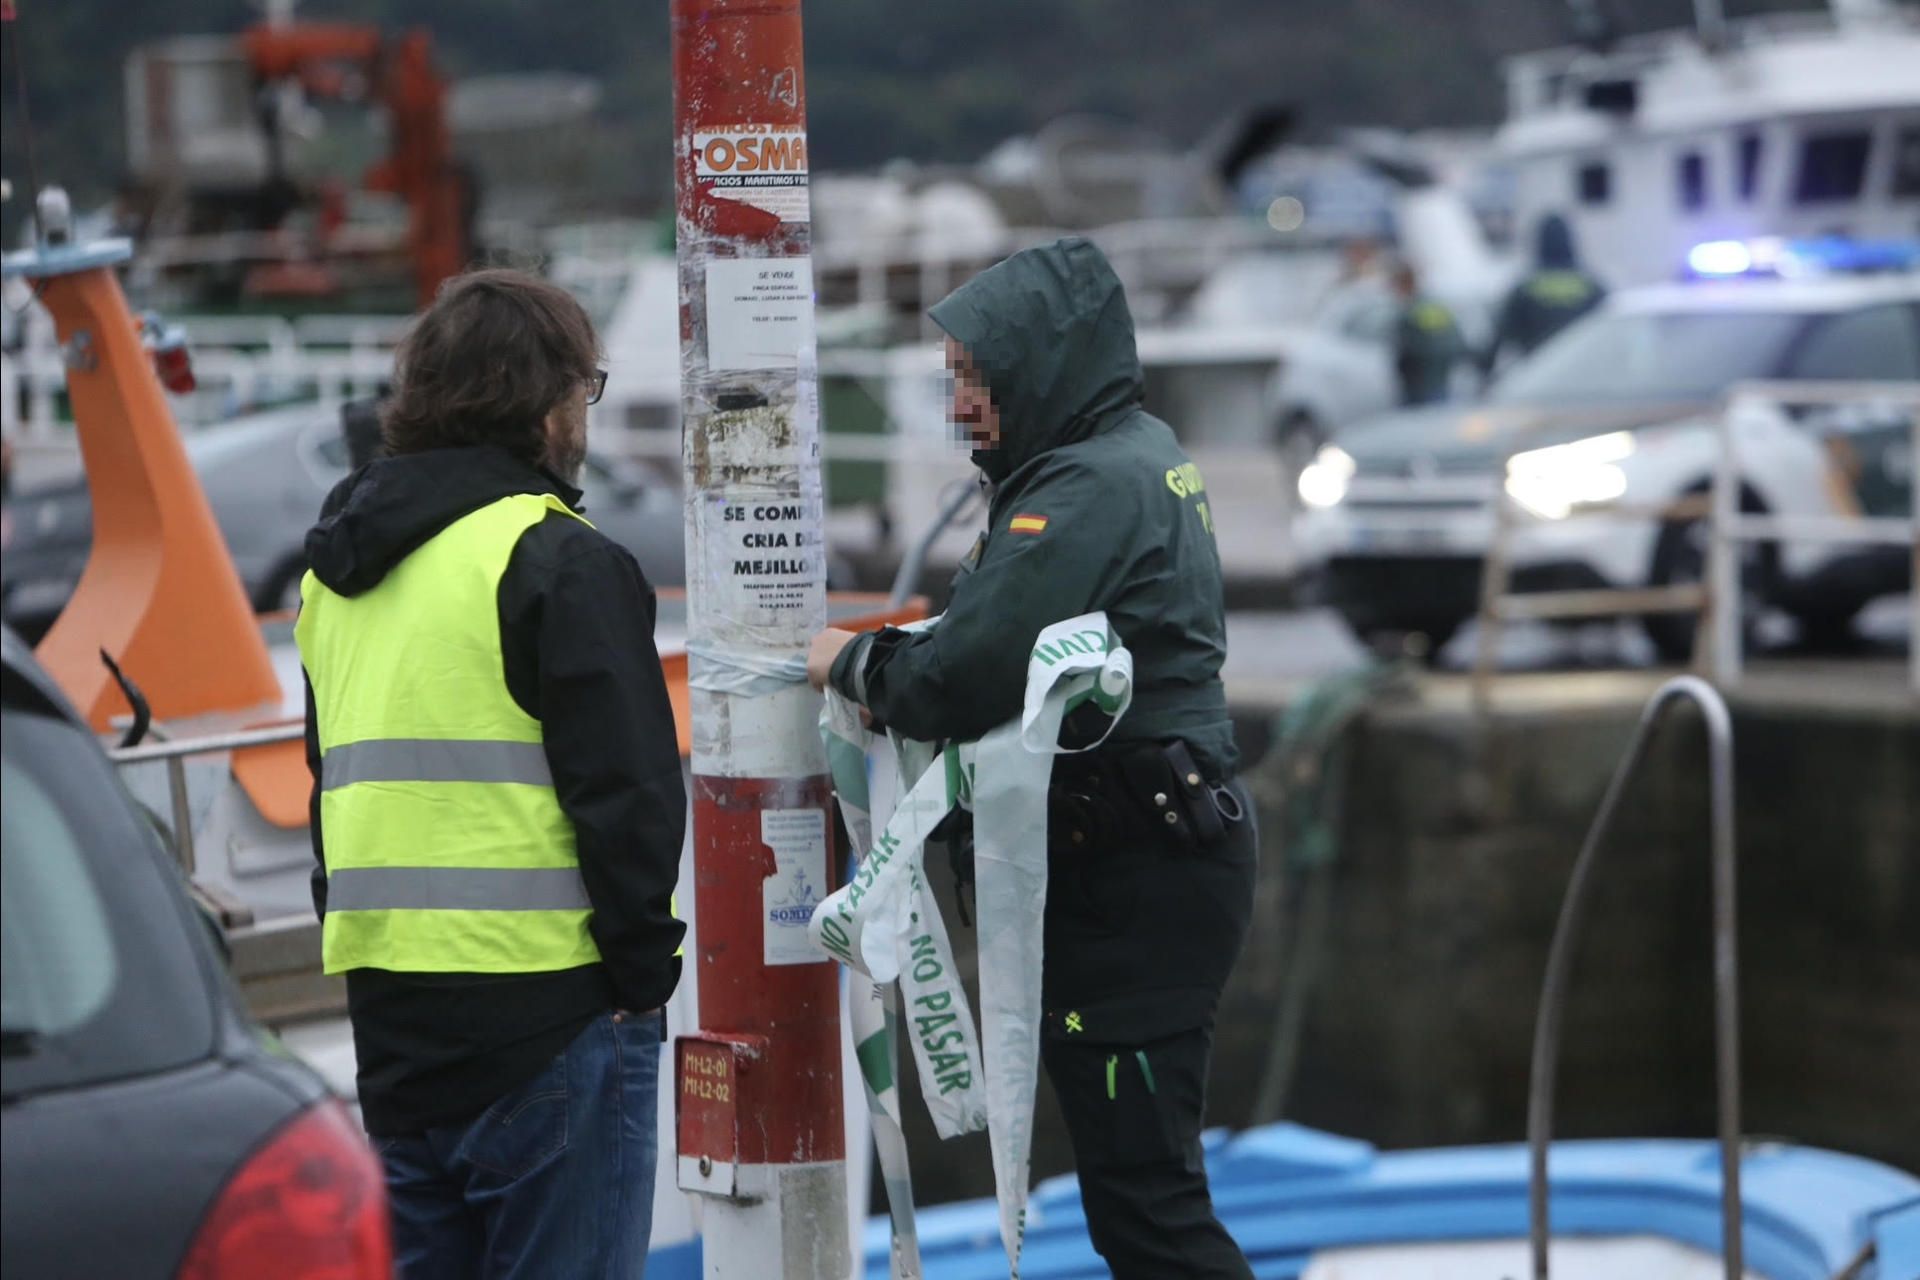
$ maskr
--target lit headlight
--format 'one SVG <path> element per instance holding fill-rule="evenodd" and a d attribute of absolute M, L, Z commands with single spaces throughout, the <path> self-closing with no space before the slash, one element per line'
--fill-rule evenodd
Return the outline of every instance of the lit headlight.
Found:
<path fill-rule="evenodd" d="M 1577 507 L 1613 501 L 1623 496 L 1627 488 L 1626 474 L 1618 464 L 1633 454 L 1636 447 L 1632 434 L 1616 432 L 1514 455 L 1508 462 L 1505 486 L 1507 493 L 1526 510 L 1544 519 L 1562 519 Z"/>
<path fill-rule="evenodd" d="M 1308 507 L 1322 509 L 1333 507 L 1343 500 L 1356 470 L 1354 459 L 1337 445 L 1327 444 L 1320 449 L 1311 463 L 1303 469 L 1298 481 L 1298 493 Z"/>

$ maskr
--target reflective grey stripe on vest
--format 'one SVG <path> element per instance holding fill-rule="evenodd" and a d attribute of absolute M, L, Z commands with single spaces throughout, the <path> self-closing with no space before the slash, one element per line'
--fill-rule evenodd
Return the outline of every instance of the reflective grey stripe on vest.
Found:
<path fill-rule="evenodd" d="M 551 786 L 552 779 L 542 743 L 489 740 L 395 739 L 370 739 L 334 746 L 322 758 L 322 790 L 329 790 L 363 782 L 449 782 L 510 783 Z"/>
<path fill-rule="evenodd" d="M 589 909 L 590 903 L 578 868 L 503 869 L 476 868 L 365 867 L 335 869 L 328 874 L 327 910 L 487 910 L 496 911 Z"/>

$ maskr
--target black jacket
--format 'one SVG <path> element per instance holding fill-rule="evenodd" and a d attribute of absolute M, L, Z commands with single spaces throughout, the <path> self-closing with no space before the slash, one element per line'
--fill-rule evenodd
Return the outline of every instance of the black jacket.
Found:
<path fill-rule="evenodd" d="M 368 1129 L 375 1134 L 409 1133 L 471 1117 L 536 1074 L 594 1017 L 615 1006 L 644 1011 L 663 1005 L 677 984 L 682 926 L 670 909 L 685 828 L 686 799 L 670 702 L 654 642 L 655 596 L 630 553 L 583 523 L 556 512 L 521 535 L 497 594 L 506 688 L 523 710 L 542 722 L 546 753 L 560 804 L 575 828 L 581 870 L 593 909 L 590 928 L 604 963 L 565 971 L 518 976 L 349 971 L 348 992 L 358 1060 L 360 1100 Z M 314 573 L 327 587 L 348 597 L 369 590 L 405 557 L 454 521 L 505 496 L 549 492 L 578 508 L 579 491 L 497 449 L 472 447 L 380 459 L 353 473 L 330 494 L 305 546 Z M 316 910 L 326 912 L 325 844 L 319 804 L 319 747 L 309 683 L 307 753 L 316 781 L 310 808 Z"/>

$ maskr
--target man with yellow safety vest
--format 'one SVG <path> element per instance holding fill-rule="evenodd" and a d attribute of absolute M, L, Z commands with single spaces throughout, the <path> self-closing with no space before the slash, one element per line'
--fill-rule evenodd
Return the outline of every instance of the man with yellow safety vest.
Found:
<path fill-rule="evenodd" d="M 296 636 L 308 683 L 307 755 L 314 778 L 311 821 L 326 973 L 345 973 L 363 1117 L 387 1172 L 398 1259 L 406 1279 L 641 1276 L 651 1229 L 663 1008 L 678 979 L 683 928 L 671 908 L 685 824 L 685 794 L 670 702 L 653 639 L 655 597 L 632 556 L 589 524 L 576 483 L 586 453 L 586 410 L 605 386 L 593 325 L 565 291 L 517 271 L 485 270 L 454 279 L 413 326 L 397 353 L 395 390 L 382 418 L 384 453 L 336 487 L 305 544 L 310 564 Z"/>

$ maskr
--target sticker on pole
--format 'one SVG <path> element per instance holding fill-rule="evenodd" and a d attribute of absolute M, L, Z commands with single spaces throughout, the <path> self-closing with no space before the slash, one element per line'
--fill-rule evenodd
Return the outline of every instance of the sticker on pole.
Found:
<path fill-rule="evenodd" d="M 733 200 L 774 214 L 787 223 L 806 223 L 810 220 L 807 145 L 803 129 L 769 125 L 729 125 L 694 133 L 695 176 L 717 197 Z"/>
<path fill-rule="evenodd" d="M 710 259 L 706 265 L 708 368 L 715 372 L 767 369 L 797 369 L 814 344 L 812 259 L 801 257 Z"/>
<path fill-rule="evenodd" d="M 820 809 L 767 810 L 761 814 L 762 842 L 774 853 L 775 873 L 762 881 L 764 921 L 763 964 L 770 966 L 820 963 L 825 959 L 809 938 L 809 925 L 814 909 L 827 893 L 827 856 L 826 813 Z"/>

